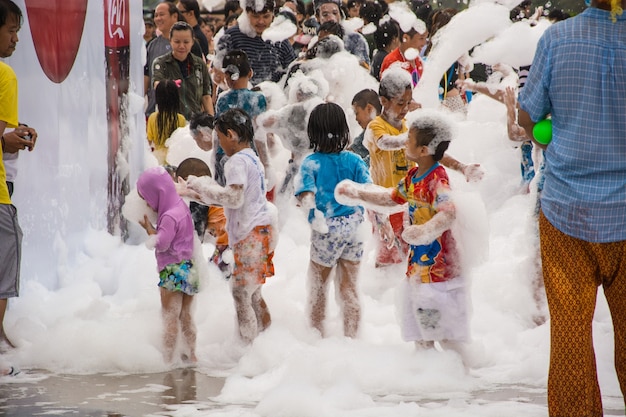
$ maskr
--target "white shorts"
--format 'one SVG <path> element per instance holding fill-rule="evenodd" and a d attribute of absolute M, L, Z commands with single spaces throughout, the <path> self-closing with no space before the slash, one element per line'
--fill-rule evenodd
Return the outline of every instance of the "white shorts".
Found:
<path fill-rule="evenodd" d="M 445 282 L 433 283 L 424 283 L 407 280 L 403 284 L 403 294 L 401 327 L 403 340 L 408 341 L 466 341 L 468 337 L 468 314 L 465 282 L 463 278 L 458 277 Z"/>

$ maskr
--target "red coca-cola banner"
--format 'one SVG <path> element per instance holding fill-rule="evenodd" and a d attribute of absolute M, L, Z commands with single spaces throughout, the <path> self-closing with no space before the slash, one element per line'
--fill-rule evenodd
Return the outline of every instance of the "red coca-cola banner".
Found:
<path fill-rule="evenodd" d="M 105 46 L 112 48 L 126 47 L 130 45 L 129 38 L 129 7 L 128 0 L 104 0 L 105 26 Z"/>
<path fill-rule="evenodd" d="M 48 78 L 55 83 L 62 83 L 69 74 L 75 61 L 82 36 L 86 16 L 87 0 L 25 0 L 26 10 L 36 53 L 42 69 Z"/>

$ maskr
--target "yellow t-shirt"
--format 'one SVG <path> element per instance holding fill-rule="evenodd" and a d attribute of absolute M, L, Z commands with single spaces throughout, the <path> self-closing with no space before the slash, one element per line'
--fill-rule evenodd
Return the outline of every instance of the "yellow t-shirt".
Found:
<path fill-rule="evenodd" d="M 373 182 L 384 187 L 396 187 L 399 182 L 407 175 L 409 169 L 416 165 L 412 162 L 407 160 L 404 149 L 393 151 L 387 151 L 379 149 L 377 144 L 381 137 L 386 136 L 396 136 L 408 131 L 404 120 L 400 129 L 398 129 L 390 124 L 379 115 L 369 123 L 366 134 L 367 140 L 364 140 L 364 145 L 367 147 L 370 154 L 370 171 Z"/>
<path fill-rule="evenodd" d="M 0 120 L 6 122 L 8 128 L 14 128 L 18 126 L 18 111 L 17 78 L 12 68 L 3 62 L 0 62 Z M 0 146 L 0 204 L 11 204 L 11 202 L 6 183 L 6 173 L 4 165 L 2 161 L 2 151 Z"/>

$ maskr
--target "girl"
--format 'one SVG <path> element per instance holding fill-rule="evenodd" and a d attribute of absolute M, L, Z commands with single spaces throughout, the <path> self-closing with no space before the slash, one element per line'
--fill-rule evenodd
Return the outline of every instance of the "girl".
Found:
<path fill-rule="evenodd" d="M 239 108 L 232 108 L 222 113 L 215 119 L 214 126 L 221 147 L 229 158 L 224 167 L 225 179 L 225 186 L 220 185 L 210 177 L 197 177 L 190 175 L 187 181 L 179 179 L 179 194 L 207 205 L 219 204 L 225 208 L 227 237 L 234 257 L 234 266 L 231 281 L 240 337 L 248 344 L 262 331 L 271 325 L 271 317 L 261 291 L 266 278 L 274 275 L 273 255 L 276 244 L 274 229 L 276 214 L 266 197 L 266 188 L 263 164 L 251 147 L 254 136 L 254 132 L 250 116 Z"/>
<path fill-rule="evenodd" d="M 433 347 L 435 341 L 451 343 L 450 347 L 454 348 L 456 343 L 464 341 L 467 337 L 467 318 L 464 281 L 460 274 L 458 257 L 454 240 L 449 229 L 455 217 L 455 207 L 450 198 L 450 189 L 446 170 L 437 162 L 442 159 L 451 139 L 451 130 L 446 120 L 436 114 L 425 112 L 411 123 L 406 148 L 406 157 L 411 161 L 417 162 L 418 166 L 410 169 L 407 175 L 395 188 L 381 189 L 360 186 L 347 182 L 339 185 L 336 190 L 339 200 L 347 204 L 373 203 L 378 209 L 408 202 L 408 212 L 411 224 L 403 230 L 402 237 L 410 246 L 408 262 L 406 287 L 404 293 L 402 321 L 402 336 L 407 341 L 415 341 L 417 347 Z"/>
<path fill-rule="evenodd" d="M 154 247 L 160 279 L 159 283 L 164 327 L 164 357 L 167 363 L 172 362 L 180 327 L 186 351 L 181 356 L 184 361 L 196 362 L 195 348 L 196 340 L 196 331 L 191 314 L 192 296 L 198 292 L 198 277 L 191 260 L 193 252 L 194 226 L 189 208 L 178 194 L 170 174 L 162 167 L 154 167 L 143 172 L 137 182 L 137 192 L 157 214 L 157 225 L 155 229 L 146 215 L 140 223 L 151 237 L 147 244 Z"/>
<path fill-rule="evenodd" d="M 185 126 L 186 120 L 184 116 L 179 113 L 180 103 L 178 88 L 177 84 L 171 80 L 164 80 L 157 85 L 155 89 L 155 98 L 158 111 L 150 115 L 147 122 L 147 138 L 153 153 L 160 165 L 166 164 L 167 149 L 165 145 L 166 141 L 177 128 Z"/>
<path fill-rule="evenodd" d="M 341 107 L 333 103 L 323 103 L 315 107 L 311 113 L 307 129 L 311 147 L 314 153 L 305 158 L 300 168 L 295 194 L 302 206 L 310 210 L 309 219 L 314 225 L 311 238 L 309 273 L 309 315 L 312 326 L 324 336 L 323 323 L 325 316 L 327 287 L 331 271 L 337 266 L 336 274 L 343 316 L 344 334 L 349 337 L 356 337 L 360 318 L 360 306 L 356 285 L 356 281 L 363 250 L 363 243 L 356 230 L 363 221 L 362 209 L 339 204 L 334 197 L 335 186 L 342 180 L 348 179 L 358 183 L 371 183 L 371 178 L 366 163 L 357 155 L 344 149 L 350 144 L 350 135 L 345 115 Z M 324 227 L 315 227 L 316 217 L 319 221 L 323 215 Z"/>

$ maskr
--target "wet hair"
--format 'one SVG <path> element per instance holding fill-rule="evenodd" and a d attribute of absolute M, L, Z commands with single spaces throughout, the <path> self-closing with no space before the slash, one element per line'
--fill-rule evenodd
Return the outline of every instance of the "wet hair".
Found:
<path fill-rule="evenodd" d="M 191 11 L 193 12 L 196 19 L 200 19 L 200 8 L 197 0 L 178 0 L 185 9 L 187 11 Z"/>
<path fill-rule="evenodd" d="M 412 131 L 415 134 L 418 146 L 427 146 L 431 155 L 435 161 L 441 160 L 453 137 L 453 121 L 446 116 L 440 113 L 432 111 L 424 110 L 414 117 L 409 124 L 409 138 Z"/>
<path fill-rule="evenodd" d="M 214 117 L 207 113 L 202 112 L 193 114 L 189 122 L 190 131 L 198 130 L 198 128 L 205 127 L 212 129 L 214 128 Z"/>
<path fill-rule="evenodd" d="M 274 13 L 275 5 L 275 0 L 267 0 L 261 5 L 259 0 L 245 0 L 245 6 L 246 4 L 245 10 L 246 12 L 261 13 L 270 12 Z"/>
<path fill-rule="evenodd" d="M 250 117 L 244 110 L 237 108 L 232 108 L 224 112 L 214 119 L 214 128 L 223 134 L 227 134 L 228 130 L 233 130 L 238 135 L 239 143 L 244 143 L 244 142 L 252 144 L 254 136 L 254 131 Z"/>
<path fill-rule="evenodd" d="M 238 0 L 227 0 L 224 6 L 224 13 L 225 17 L 238 12 L 240 8 L 240 4 Z"/>
<path fill-rule="evenodd" d="M 547 16 L 550 21 L 552 21 L 556 22 L 565 20 L 572 16 L 570 16 L 570 14 L 560 9 L 552 9 Z"/>
<path fill-rule="evenodd" d="M 235 20 L 235 23 L 240 16 L 240 14 L 238 13 L 233 13 L 227 16 L 224 22 L 224 27 L 229 28 L 230 26 Z"/>
<path fill-rule="evenodd" d="M 189 24 L 184 21 L 177 21 L 177 22 L 173 24 L 170 30 L 170 38 L 172 38 L 175 31 L 189 31 L 193 40 L 194 36 L 193 29 Z"/>
<path fill-rule="evenodd" d="M 317 58 L 318 57 L 327 59 L 339 52 L 345 50 L 344 44 L 342 39 L 335 35 L 330 35 L 321 39 L 311 48 L 306 52 L 306 58 L 309 59 Z"/>
<path fill-rule="evenodd" d="M 177 168 L 175 173 L 176 177 L 184 178 L 185 180 L 191 175 L 198 177 L 207 176 L 212 176 L 210 169 L 206 163 L 202 160 L 198 158 L 187 158 L 180 163 Z"/>
<path fill-rule="evenodd" d="M 315 107 L 311 113 L 308 122 L 307 131 L 310 143 L 310 147 L 314 152 L 327 153 L 338 153 L 344 150 L 350 142 L 350 133 L 345 114 L 342 108 L 338 105 L 334 103 L 322 103 Z"/>
<path fill-rule="evenodd" d="M 359 11 L 359 16 L 363 19 L 365 23 L 373 23 L 378 26 L 380 20 L 384 14 L 383 8 L 380 2 L 369 0 L 363 3 Z"/>
<path fill-rule="evenodd" d="M 382 112 L 382 106 L 378 94 L 374 90 L 370 89 L 364 89 L 357 93 L 353 98 L 351 104 L 359 107 L 360 108 L 365 109 L 369 103 L 374 107 L 378 115 Z"/>
<path fill-rule="evenodd" d="M 401 96 L 408 90 L 412 90 L 412 80 L 410 74 L 402 68 L 393 67 L 386 70 L 382 75 L 379 85 L 379 97 L 383 97 L 390 100 Z"/>
<path fill-rule="evenodd" d="M 401 35 L 400 25 L 394 20 L 391 19 L 379 24 L 377 29 L 374 33 L 374 39 L 377 49 L 382 50 L 386 49 L 390 45 L 395 38 L 400 39 Z"/>
<path fill-rule="evenodd" d="M 155 92 L 155 99 L 158 110 L 156 117 L 157 134 L 156 143 L 162 146 L 165 142 L 178 127 L 178 114 L 180 110 L 180 104 L 179 89 L 176 83 L 171 80 L 163 80 L 156 85 Z"/>
<path fill-rule="evenodd" d="M 21 9 L 11 0 L 0 0 L 0 27 L 5 25 L 9 16 L 15 16 L 18 24 L 21 28 L 23 21 L 23 17 Z"/>
<path fill-rule="evenodd" d="M 331 21 L 327 21 L 319 26 L 318 30 L 318 34 L 325 31 L 329 35 L 335 35 L 338 37 L 343 39 L 345 32 L 344 28 L 340 23 Z"/>
<path fill-rule="evenodd" d="M 433 12 L 433 10 L 428 0 L 411 0 L 411 9 L 417 18 L 425 22 L 428 22 L 430 17 Z M 428 29 L 430 30 L 430 26 Z"/>
<path fill-rule="evenodd" d="M 419 146 L 426 146 L 430 145 L 437 135 L 437 131 L 436 127 L 432 126 L 419 128 L 411 127 L 410 131 L 414 131 Z M 450 140 L 443 140 L 437 144 L 432 155 L 433 159 L 436 161 L 440 161 L 443 157 L 450 144 Z"/>
<path fill-rule="evenodd" d="M 251 68 L 249 62 L 247 53 L 245 51 L 238 49 L 227 52 L 223 59 L 222 66 L 224 72 L 229 74 L 234 82 L 241 77 L 246 77 L 250 74 Z"/>

